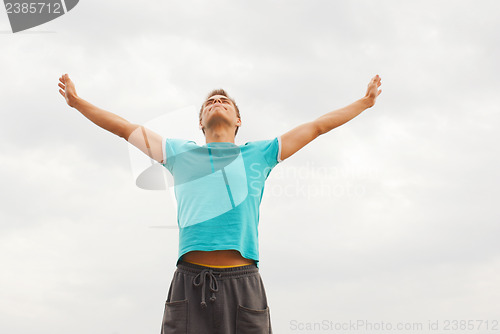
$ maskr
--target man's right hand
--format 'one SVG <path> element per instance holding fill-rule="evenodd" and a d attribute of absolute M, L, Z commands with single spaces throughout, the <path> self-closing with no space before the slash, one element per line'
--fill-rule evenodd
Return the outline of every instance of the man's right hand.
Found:
<path fill-rule="evenodd" d="M 377 97 L 381 94 L 382 90 L 380 88 L 380 90 L 377 88 L 381 86 L 381 79 L 378 73 L 375 77 L 374 76 L 368 85 L 368 86 L 366 94 L 364 98 L 368 103 L 368 108 L 372 107 L 375 103 Z"/>
<path fill-rule="evenodd" d="M 69 77 L 68 74 L 64 74 L 59 78 L 60 84 L 59 82 L 58 86 L 63 89 L 59 89 L 59 91 L 64 98 L 65 98 L 67 103 L 70 107 L 74 107 L 75 106 L 75 102 L 78 97 L 76 93 L 75 85 Z"/>

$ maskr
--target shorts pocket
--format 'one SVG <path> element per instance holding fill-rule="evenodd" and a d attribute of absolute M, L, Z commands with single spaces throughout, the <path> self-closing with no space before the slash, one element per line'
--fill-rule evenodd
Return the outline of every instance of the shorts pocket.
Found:
<path fill-rule="evenodd" d="M 165 307 L 162 325 L 162 329 L 161 334 L 188 334 L 188 301 L 186 298 L 185 300 L 168 302 L 165 303 Z"/>
<path fill-rule="evenodd" d="M 248 308 L 238 304 L 236 320 L 236 334 L 270 334 L 270 317 L 269 306 L 264 309 L 260 310 Z"/>

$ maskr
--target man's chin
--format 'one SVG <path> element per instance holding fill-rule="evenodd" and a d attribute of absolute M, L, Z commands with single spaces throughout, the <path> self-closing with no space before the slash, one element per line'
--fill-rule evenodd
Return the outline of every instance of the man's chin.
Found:
<path fill-rule="evenodd" d="M 216 128 L 222 126 L 227 126 L 227 127 L 231 126 L 231 124 L 228 119 L 227 119 L 221 115 L 212 115 L 208 121 L 206 125 L 206 128 Z"/>

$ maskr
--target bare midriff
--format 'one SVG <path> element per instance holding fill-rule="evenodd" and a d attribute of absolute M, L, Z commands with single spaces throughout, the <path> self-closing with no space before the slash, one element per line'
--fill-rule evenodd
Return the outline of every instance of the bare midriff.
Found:
<path fill-rule="evenodd" d="M 224 266 L 243 265 L 254 264 L 255 260 L 244 258 L 239 251 L 235 250 L 216 250 L 214 251 L 191 251 L 187 253 L 182 256 L 182 260 L 184 261 L 196 263 L 208 266 L 212 265 L 217 266 Z"/>

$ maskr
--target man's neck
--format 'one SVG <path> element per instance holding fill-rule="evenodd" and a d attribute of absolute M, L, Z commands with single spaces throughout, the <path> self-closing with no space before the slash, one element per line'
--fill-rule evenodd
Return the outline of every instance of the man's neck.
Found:
<path fill-rule="evenodd" d="M 235 134 L 227 131 L 206 131 L 205 134 L 206 142 L 207 144 L 213 142 L 229 142 L 234 143 L 235 139 Z"/>

